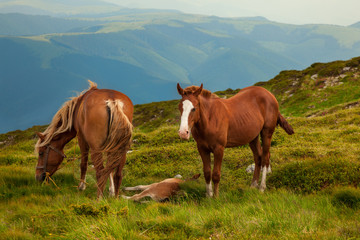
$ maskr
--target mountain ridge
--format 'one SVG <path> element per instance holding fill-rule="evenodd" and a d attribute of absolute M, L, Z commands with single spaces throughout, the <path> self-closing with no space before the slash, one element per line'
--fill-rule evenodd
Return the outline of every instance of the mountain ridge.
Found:
<path fill-rule="evenodd" d="M 4 70 L 0 72 L 0 80 L 3 87 L 0 90 L 1 100 L 8 104 L 0 106 L 0 111 L 6 113 L 6 118 L 0 118 L 1 132 L 19 128 L 23 129 L 37 123 L 39 119 L 43 119 L 42 123 L 46 123 L 61 104 L 76 91 L 80 91 L 85 88 L 87 79 L 97 82 L 101 88 L 112 88 L 123 92 L 131 97 L 135 104 L 173 99 L 178 95 L 174 86 L 178 81 L 183 85 L 188 85 L 204 83 L 209 90 L 240 88 L 270 79 L 281 71 L 288 69 L 302 69 L 314 62 L 343 59 L 360 55 L 360 29 L 324 25 L 298 26 L 276 23 L 260 17 L 252 18 L 224 18 L 168 12 L 146 11 L 139 12 L 127 9 L 125 14 L 108 17 L 86 18 L 62 18 L 24 15 L 0 14 L 1 19 L 8 19 L 8 26 L 4 20 L 0 22 L 8 28 L 0 28 L 0 64 Z M 28 32 L 22 36 L 22 28 L 11 28 L 21 22 L 29 25 Z M 22 91 L 20 100 L 14 101 L 13 96 L 19 87 Z M 44 92 L 48 93 L 44 102 L 42 96 Z M 26 99 L 26 106 L 22 103 L 21 99 Z M 35 24 L 31 25 L 30 19 L 34 19 Z M 13 35 L 7 31 L 14 29 Z M 13 22 L 18 17 L 19 23 Z M 56 94 L 51 95 L 54 90 Z"/>

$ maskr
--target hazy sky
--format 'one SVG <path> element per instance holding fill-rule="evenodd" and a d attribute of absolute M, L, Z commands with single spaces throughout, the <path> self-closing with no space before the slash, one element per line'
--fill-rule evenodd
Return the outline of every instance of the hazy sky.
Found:
<path fill-rule="evenodd" d="M 103 1 L 115 3 L 123 7 L 138 8 L 176 9 L 186 13 L 195 13 L 209 15 L 214 15 L 224 17 L 237 17 L 260 16 L 266 17 L 270 20 L 284 23 L 299 24 L 320 23 L 324 24 L 349 25 L 354 23 L 360 21 L 360 0 L 103 0 Z"/>

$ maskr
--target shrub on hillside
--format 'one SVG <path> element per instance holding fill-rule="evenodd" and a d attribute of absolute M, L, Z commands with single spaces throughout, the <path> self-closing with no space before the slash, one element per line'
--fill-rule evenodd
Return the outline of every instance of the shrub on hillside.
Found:
<path fill-rule="evenodd" d="M 296 162 L 292 162 L 282 166 L 271 175 L 269 176 L 268 183 L 269 187 L 276 188 L 280 188 L 284 187 L 301 193 L 313 193 L 328 187 L 338 185 L 347 185 L 358 186 L 360 182 L 360 177 L 359 173 L 360 169 L 360 163 L 349 162 L 345 160 L 329 159 L 324 160 L 316 160 Z"/>
<path fill-rule="evenodd" d="M 341 74 L 343 70 L 343 69 L 346 65 L 345 66 L 345 62 L 341 61 L 334 61 L 336 62 L 332 62 L 326 65 L 326 68 L 324 68 L 318 72 L 318 76 L 321 77 L 326 77 L 337 76 Z"/>
<path fill-rule="evenodd" d="M 360 208 L 360 191 L 359 189 L 349 188 L 344 188 L 346 189 L 341 189 L 337 190 L 333 193 L 332 204 L 336 206 L 344 206 L 355 209 Z"/>
<path fill-rule="evenodd" d="M 108 214 L 110 207 L 107 205 L 102 206 L 98 208 L 97 209 L 94 205 L 83 203 L 85 204 L 76 205 L 74 204 L 70 205 L 70 206 L 77 215 L 90 216 L 91 216 L 95 217 L 100 215 L 104 215 Z"/>

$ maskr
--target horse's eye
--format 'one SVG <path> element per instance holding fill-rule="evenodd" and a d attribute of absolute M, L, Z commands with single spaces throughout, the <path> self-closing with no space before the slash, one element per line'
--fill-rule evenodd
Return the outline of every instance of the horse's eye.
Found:
<path fill-rule="evenodd" d="M 42 156 L 43 154 L 43 152 L 39 152 L 39 156 Z"/>
<path fill-rule="evenodd" d="M 191 112 L 192 111 L 193 113 L 196 109 L 197 108 L 192 108 Z"/>

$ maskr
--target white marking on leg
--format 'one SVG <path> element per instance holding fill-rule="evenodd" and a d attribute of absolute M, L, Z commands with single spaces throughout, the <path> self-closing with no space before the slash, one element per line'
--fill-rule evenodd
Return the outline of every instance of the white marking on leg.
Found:
<path fill-rule="evenodd" d="M 189 135 L 189 130 L 188 121 L 189 115 L 191 111 L 194 107 L 191 101 L 187 100 L 183 101 L 183 111 L 182 113 L 180 126 L 179 133 L 182 137 L 183 136 Z"/>
<path fill-rule="evenodd" d="M 84 180 L 80 180 L 80 182 L 78 188 L 79 190 L 84 191 L 86 188 L 86 182 L 85 184 L 86 176 Z"/>
<path fill-rule="evenodd" d="M 208 184 L 206 184 L 206 193 L 207 197 L 213 197 L 213 192 L 212 183 L 211 182 Z"/>
<path fill-rule="evenodd" d="M 113 173 L 110 173 L 110 178 L 109 176 L 110 181 L 109 188 L 109 195 L 112 197 L 116 196 L 115 195 L 115 190 L 113 177 Z"/>
<path fill-rule="evenodd" d="M 83 182 L 82 179 L 78 187 L 79 190 L 84 191 L 86 188 L 85 179 Z"/>
<path fill-rule="evenodd" d="M 263 170 L 262 174 L 262 178 L 260 187 L 260 191 L 262 191 L 263 192 L 266 188 L 266 176 L 268 171 L 268 167 L 265 166 L 261 169 Z"/>

